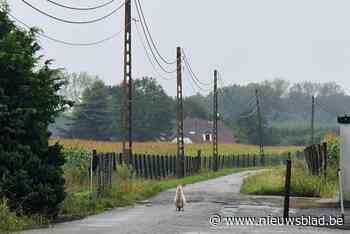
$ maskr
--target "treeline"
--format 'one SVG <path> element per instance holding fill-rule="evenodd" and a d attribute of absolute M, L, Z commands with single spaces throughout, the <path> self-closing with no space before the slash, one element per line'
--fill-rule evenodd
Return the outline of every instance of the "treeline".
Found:
<path fill-rule="evenodd" d="M 304 82 L 291 84 L 287 81 L 280 79 L 276 79 L 272 81 L 265 81 L 261 83 L 251 83 L 247 85 L 234 85 L 222 88 L 219 100 L 219 110 L 224 121 L 232 127 L 235 135 L 240 142 L 254 144 L 259 144 L 258 125 L 256 110 L 256 105 L 255 90 L 258 90 L 262 115 L 264 143 L 270 145 L 305 145 L 310 143 L 310 137 L 312 105 L 312 96 L 315 96 L 315 140 L 320 141 L 326 131 L 337 131 L 337 124 L 336 119 L 337 115 L 346 113 L 350 108 L 350 98 L 339 85 L 334 82 L 319 84 L 321 83 Z M 207 96 L 195 95 L 189 99 L 211 112 L 212 100 L 212 93 Z"/>
<path fill-rule="evenodd" d="M 251 83 L 247 85 L 234 85 L 221 88 L 219 94 L 219 108 L 220 116 L 232 130 L 238 141 L 244 143 L 255 144 L 259 143 L 256 108 L 255 90 L 258 89 L 262 115 L 264 143 L 270 145 L 307 145 L 310 141 L 310 135 L 312 96 L 316 96 L 315 113 L 315 136 L 317 141 L 321 140 L 325 132 L 337 130 L 336 118 L 337 114 L 346 113 L 350 108 L 350 98 L 338 84 L 331 82 L 322 84 L 309 82 L 291 84 L 287 81 L 280 79 L 276 79 L 272 81 L 265 81 L 261 83 Z M 101 81 L 97 79 L 89 84 L 82 93 L 80 98 L 75 98 L 80 101 L 74 108 L 67 127 L 62 131 L 64 137 L 100 140 L 121 140 L 122 126 L 121 114 L 123 110 L 123 94 L 121 86 L 107 86 Z M 176 115 L 176 105 L 175 98 L 169 97 L 164 90 L 155 79 L 146 77 L 134 81 L 133 119 L 133 138 L 137 141 L 169 140 L 174 133 L 174 126 Z M 184 117 L 190 117 L 211 120 L 213 97 L 211 93 L 206 96 L 199 94 L 184 98 Z M 74 79 L 78 79 L 76 74 Z"/>
<path fill-rule="evenodd" d="M 125 101 L 122 86 L 107 86 L 100 80 L 96 80 L 82 92 L 80 101 L 74 107 L 72 113 L 66 113 L 67 118 L 65 126 L 60 126 L 60 131 L 62 136 L 72 138 L 88 139 L 108 141 L 109 140 L 121 140 L 123 131 L 122 124 L 122 113 L 124 112 L 123 105 Z M 132 117 L 133 139 L 137 141 L 142 141 L 162 139 L 166 139 L 171 135 L 173 126 L 173 121 L 175 114 L 173 99 L 169 97 L 155 79 L 149 78 L 143 78 L 134 81 L 133 86 Z"/>

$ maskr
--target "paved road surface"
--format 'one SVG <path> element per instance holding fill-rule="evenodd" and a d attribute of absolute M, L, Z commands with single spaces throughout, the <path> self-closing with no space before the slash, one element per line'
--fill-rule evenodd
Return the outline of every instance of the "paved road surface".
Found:
<path fill-rule="evenodd" d="M 185 193 L 188 203 L 185 208 L 185 212 L 176 212 L 173 203 L 174 189 L 164 192 L 153 198 L 146 204 L 140 204 L 133 207 L 116 209 L 106 213 L 90 217 L 83 220 L 60 224 L 56 225 L 54 228 L 30 231 L 24 234 L 119 234 L 133 234 L 144 233 L 150 234 L 183 233 L 191 234 L 198 233 L 235 233 L 239 234 L 252 233 L 270 234 L 275 233 L 316 233 L 320 234 L 325 233 L 350 233 L 350 231 L 324 228 L 303 227 L 269 226 L 233 226 L 229 227 L 223 224 L 214 227 L 209 224 L 209 217 L 214 214 L 244 216 L 258 216 L 262 217 L 267 215 L 280 216 L 282 212 L 282 202 L 280 198 L 247 197 L 239 194 L 239 191 L 243 177 L 255 172 L 243 172 L 208 181 L 185 186 Z"/>

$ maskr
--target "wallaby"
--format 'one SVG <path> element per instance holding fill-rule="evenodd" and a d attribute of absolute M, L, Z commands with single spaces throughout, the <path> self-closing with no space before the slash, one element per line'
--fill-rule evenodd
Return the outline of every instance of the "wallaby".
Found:
<path fill-rule="evenodd" d="M 176 189 L 175 199 L 174 199 L 176 210 L 177 211 L 181 211 L 181 208 L 183 212 L 184 210 L 184 208 L 186 201 L 184 194 L 183 187 L 180 185 L 178 185 Z"/>

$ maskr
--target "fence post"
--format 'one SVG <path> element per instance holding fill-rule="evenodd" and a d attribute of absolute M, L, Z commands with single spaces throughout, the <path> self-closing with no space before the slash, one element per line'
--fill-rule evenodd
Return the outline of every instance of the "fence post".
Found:
<path fill-rule="evenodd" d="M 289 154 L 289 158 L 287 159 L 286 168 L 285 186 L 285 191 L 284 208 L 284 212 L 283 216 L 284 218 L 284 222 L 286 222 L 286 220 L 289 216 L 289 208 L 290 194 L 291 176 L 291 165 L 290 152 Z"/>
<path fill-rule="evenodd" d="M 97 154 L 96 157 L 96 174 L 97 176 L 96 181 L 96 185 L 97 195 L 99 196 L 101 191 L 101 187 L 100 174 L 101 169 L 99 168 L 101 167 L 100 158 Z"/>
<path fill-rule="evenodd" d="M 158 179 L 160 180 L 161 178 L 161 170 L 160 161 L 160 157 L 158 154 L 156 157 L 156 164 L 157 178 Z"/>
<path fill-rule="evenodd" d="M 143 154 L 142 157 L 144 168 L 144 175 L 143 173 L 144 178 L 149 179 L 149 170 L 147 162 L 147 159 L 145 154 Z"/>
<path fill-rule="evenodd" d="M 166 173 L 165 160 L 165 156 L 161 156 L 160 158 L 161 162 L 161 166 L 162 176 L 164 178 L 166 178 Z"/>
<path fill-rule="evenodd" d="M 193 157 L 190 157 L 190 175 L 193 175 Z"/>
<path fill-rule="evenodd" d="M 116 154 L 114 151 L 112 155 L 113 159 L 113 171 L 115 172 L 117 169 L 117 163 Z"/>
<path fill-rule="evenodd" d="M 177 175 L 176 174 L 176 168 L 177 170 L 176 166 L 177 168 L 176 160 L 176 156 L 172 156 L 172 161 L 173 169 L 172 167 L 173 171 L 173 176 Z"/>
<path fill-rule="evenodd" d="M 168 177 L 169 173 L 169 159 L 167 154 L 164 159 L 165 161 L 164 169 L 165 167 L 164 171 L 165 169 L 165 177 Z"/>
<path fill-rule="evenodd" d="M 203 157 L 203 167 L 206 171 L 207 169 L 207 157 Z"/>
<path fill-rule="evenodd" d="M 197 153 L 197 160 L 196 173 L 199 173 L 201 169 L 202 164 L 201 155 L 201 150 L 198 150 Z"/>
<path fill-rule="evenodd" d="M 328 158 L 327 151 L 327 144 L 325 141 L 323 144 L 323 153 L 324 159 L 324 163 L 323 167 L 324 166 L 323 170 L 324 172 L 324 177 L 326 180 L 327 176 L 327 162 Z"/>
<path fill-rule="evenodd" d="M 170 155 L 169 158 L 169 166 L 170 176 L 173 176 L 174 174 L 173 160 L 173 156 Z"/>
<path fill-rule="evenodd" d="M 112 180 L 113 164 L 113 153 L 110 153 L 109 156 L 109 187 L 112 188 Z"/>
<path fill-rule="evenodd" d="M 150 167 L 151 175 L 152 179 L 156 179 L 155 166 L 156 162 L 155 164 L 155 160 L 156 160 L 154 155 L 150 156 L 148 156 L 150 160 Z"/>
<path fill-rule="evenodd" d="M 91 160 L 90 165 L 90 193 L 94 192 L 93 191 L 93 176 L 94 166 L 94 162 L 96 159 L 97 150 L 96 152 L 95 148 L 93 151 Z"/>

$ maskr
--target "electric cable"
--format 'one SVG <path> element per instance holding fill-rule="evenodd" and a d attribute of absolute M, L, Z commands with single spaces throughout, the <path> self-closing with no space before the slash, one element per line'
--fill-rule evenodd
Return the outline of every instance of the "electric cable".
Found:
<path fill-rule="evenodd" d="M 92 7 L 87 7 L 83 8 L 79 7 L 74 7 L 59 3 L 55 1 L 51 0 L 45 0 L 48 2 L 54 5 L 64 8 L 72 10 L 86 11 L 99 9 L 107 6 L 114 2 L 115 2 L 115 0 L 111 0 L 102 4 Z"/>
<path fill-rule="evenodd" d="M 87 46 L 91 46 L 98 45 L 113 39 L 119 36 L 123 31 L 123 29 L 113 34 L 112 35 L 100 40 L 92 42 L 79 43 L 75 42 L 70 42 L 55 38 L 44 33 L 39 31 L 40 32 L 36 32 L 38 35 L 54 42 L 70 46 L 80 46 L 82 47 Z M 23 21 L 16 17 L 10 13 L 7 14 L 16 21 L 21 24 L 25 27 L 29 29 L 30 29 L 34 28 L 30 26 Z"/>
<path fill-rule="evenodd" d="M 190 62 L 187 57 L 185 52 L 183 48 L 182 50 L 183 54 L 183 60 L 187 66 L 187 67 L 189 70 L 192 76 L 196 81 L 202 85 L 207 86 L 211 86 L 213 85 L 212 81 L 211 83 L 207 83 L 200 81 L 196 75 L 193 71 L 192 66 L 191 68 Z"/>
<path fill-rule="evenodd" d="M 166 69 L 160 62 L 157 57 L 152 47 L 148 37 L 147 34 L 145 27 L 142 20 L 140 20 L 141 24 L 142 29 L 148 46 L 153 58 L 156 62 L 159 67 L 166 73 L 171 74 L 176 72 L 178 70 L 176 69 L 171 71 Z M 142 17 L 139 9 L 137 5 L 136 6 L 137 12 L 139 19 L 143 18 Z"/>
<path fill-rule="evenodd" d="M 142 8 L 142 6 L 140 0 L 135 0 L 136 7 L 138 8 L 141 16 L 140 19 L 144 24 L 147 32 L 149 36 L 151 42 L 156 52 L 160 58 L 163 62 L 169 65 L 176 64 L 177 60 L 169 62 L 169 60 L 165 59 L 161 54 L 157 48 L 156 44 L 150 32 L 150 30 L 146 20 L 144 12 Z"/>
<path fill-rule="evenodd" d="M 60 22 L 72 24 L 89 24 L 101 21 L 113 15 L 121 9 L 125 4 L 125 2 L 124 2 L 118 7 L 106 15 L 103 16 L 95 19 L 84 21 L 74 21 L 61 18 L 54 16 L 38 8 L 25 0 L 21 0 L 21 1 L 34 10 L 40 13 L 41 14 Z M 130 0 L 126 0 L 128 1 Z"/>
<path fill-rule="evenodd" d="M 139 30 L 137 22 L 135 22 L 136 29 L 138 38 L 139 38 L 140 43 L 141 43 L 144 50 L 144 52 L 155 73 L 156 73 L 156 75 L 165 80 L 172 80 L 176 79 L 176 77 L 172 78 L 168 78 L 163 75 L 157 71 L 156 67 L 151 58 L 151 56 L 148 51 L 146 46 L 142 38 L 142 36 L 140 30 Z"/>

